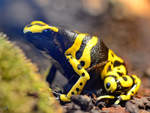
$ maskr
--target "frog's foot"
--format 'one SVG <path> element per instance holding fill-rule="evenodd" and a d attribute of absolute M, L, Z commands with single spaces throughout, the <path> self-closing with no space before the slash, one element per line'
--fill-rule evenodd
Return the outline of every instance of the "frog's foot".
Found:
<path fill-rule="evenodd" d="M 103 95 L 105 96 L 100 96 L 95 100 L 99 101 L 103 99 L 114 99 L 115 97 L 111 95 Z"/>
<path fill-rule="evenodd" d="M 117 97 L 110 95 L 103 95 L 105 96 L 101 96 L 97 98 L 97 102 L 103 99 L 115 99 Z M 118 105 L 121 101 L 122 100 L 121 96 L 118 96 L 116 101 L 115 101 L 114 105 Z"/>
<path fill-rule="evenodd" d="M 117 100 L 115 101 L 114 105 L 118 105 L 121 101 L 122 100 L 120 96 L 119 96 Z"/>
<path fill-rule="evenodd" d="M 65 94 L 61 94 L 60 96 L 60 100 L 64 102 L 70 102 L 70 98 L 66 95 Z"/>

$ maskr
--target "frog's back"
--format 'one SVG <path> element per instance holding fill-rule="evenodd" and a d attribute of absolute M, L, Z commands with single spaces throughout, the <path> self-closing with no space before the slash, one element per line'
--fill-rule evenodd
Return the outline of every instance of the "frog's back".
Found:
<path fill-rule="evenodd" d="M 90 36 L 89 34 L 81 33 L 74 32 L 66 30 L 60 30 L 60 34 L 63 34 L 61 40 L 63 40 L 64 46 L 65 44 L 64 51 L 65 49 L 64 54 L 71 54 L 72 56 L 73 57 L 79 61 L 84 68 L 88 68 L 94 65 L 98 64 L 107 60 L 108 56 L 108 49 L 100 38 L 95 36 Z"/>

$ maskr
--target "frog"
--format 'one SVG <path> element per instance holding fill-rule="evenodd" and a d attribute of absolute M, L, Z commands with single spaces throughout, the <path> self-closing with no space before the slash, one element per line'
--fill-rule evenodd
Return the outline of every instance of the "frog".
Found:
<path fill-rule="evenodd" d="M 25 26 L 23 31 L 26 40 L 30 42 L 30 43 L 41 51 L 44 51 L 48 55 L 52 57 L 62 68 L 64 72 L 64 76 L 69 80 L 74 74 L 77 78 L 73 84 L 67 92 L 60 94 L 59 99 L 63 102 L 70 102 L 73 95 L 80 95 L 83 91 L 85 86 L 91 81 L 92 86 L 90 87 L 93 88 L 98 87 L 102 85 L 107 94 L 96 97 L 97 102 L 103 99 L 115 99 L 114 104 L 118 104 L 122 101 L 126 101 L 131 99 L 131 97 L 135 95 L 138 91 L 141 84 L 140 78 L 136 75 L 132 74 L 133 75 L 128 75 L 128 73 L 125 62 L 122 58 L 118 56 L 110 49 L 106 46 L 102 39 L 96 36 L 92 36 L 87 33 L 81 33 L 76 31 L 72 31 L 64 28 L 60 28 L 55 26 L 51 26 L 43 21 L 32 21 L 31 23 Z M 96 84 L 98 81 L 99 85 Z"/>

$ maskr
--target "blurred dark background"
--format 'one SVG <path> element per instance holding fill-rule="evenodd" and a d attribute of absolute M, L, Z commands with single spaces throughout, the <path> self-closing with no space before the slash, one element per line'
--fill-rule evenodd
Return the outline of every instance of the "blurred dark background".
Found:
<path fill-rule="evenodd" d="M 45 22 L 55 26 L 64 27 L 68 29 L 75 30 L 82 32 L 87 32 L 93 35 L 97 35 L 104 40 L 107 46 L 113 50 L 125 59 L 129 72 L 136 73 L 141 77 L 146 76 L 150 76 L 150 60 L 149 62 L 150 54 L 150 45 L 149 47 L 150 39 L 150 31 L 149 33 L 150 27 L 150 0 L 0 0 L 0 32 L 4 32 L 9 36 L 9 40 L 15 43 L 21 47 L 24 51 L 28 58 L 32 59 L 33 62 L 37 64 L 41 73 L 44 73 L 46 69 L 51 65 L 49 59 L 42 54 L 32 46 L 26 42 L 23 38 L 23 27 L 27 24 L 34 20 L 41 20 Z M 143 80 L 148 80 L 147 78 Z"/>

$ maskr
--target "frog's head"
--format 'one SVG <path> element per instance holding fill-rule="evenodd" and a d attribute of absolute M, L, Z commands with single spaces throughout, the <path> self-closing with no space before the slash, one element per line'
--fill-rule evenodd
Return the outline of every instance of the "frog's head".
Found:
<path fill-rule="evenodd" d="M 49 25 L 41 21 L 34 21 L 29 24 L 30 25 L 25 26 L 24 31 L 24 33 L 32 32 L 33 33 L 43 33 L 43 32 L 47 33 L 49 31 L 54 32 L 58 32 L 58 28 L 53 26 L 49 26 Z"/>
<path fill-rule="evenodd" d="M 37 48 L 43 51 L 45 51 L 49 53 L 51 52 L 51 53 L 55 54 L 56 51 L 57 53 L 57 51 L 59 47 L 59 46 L 56 45 L 56 40 L 55 42 L 56 34 L 57 36 L 59 30 L 58 28 L 53 26 L 49 26 L 49 25 L 41 21 L 34 21 L 29 24 L 30 25 L 25 26 L 24 30 L 23 31 L 25 35 L 25 39 L 31 43 Z"/>

